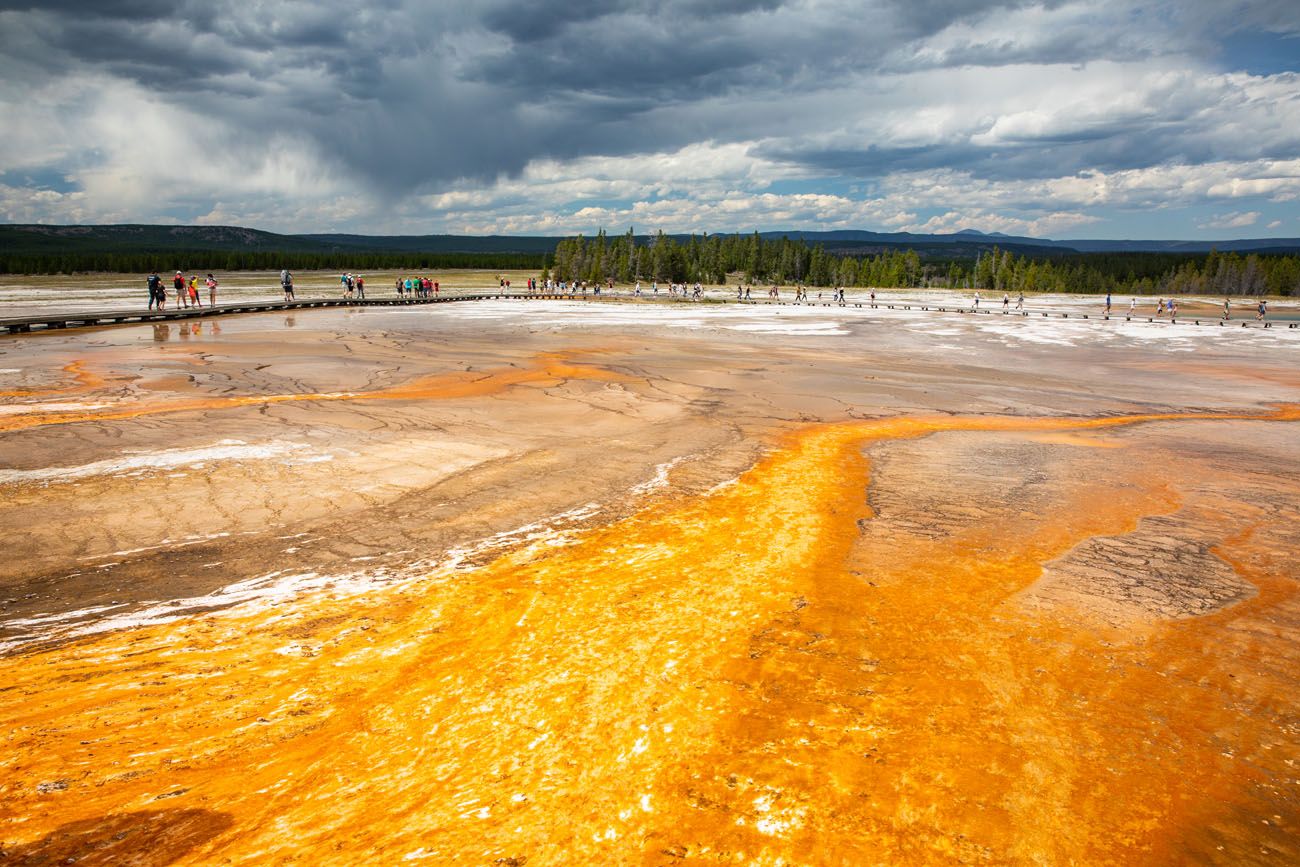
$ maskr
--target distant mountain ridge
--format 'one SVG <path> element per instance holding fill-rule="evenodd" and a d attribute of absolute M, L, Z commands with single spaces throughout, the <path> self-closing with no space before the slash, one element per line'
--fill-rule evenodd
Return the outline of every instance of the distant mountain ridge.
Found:
<path fill-rule="evenodd" d="M 1197 241 L 1185 240 L 1116 240 L 1068 239 L 1058 240 L 982 232 L 966 229 L 949 234 L 888 233 L 856 230 L 761 232 L 761 237 L 778 239 L 784 236 L 814 243 L 850 243 L 900 245 L 970 244 L 997 245 L 1001 247 L 1048 247 L 1069 252 L 1138 252 L 1207 253 L 1213 250 L 1243 252 L 1253 251 L 1300 252 L 1300 238 L 1277 238 Z"/>
<path fill-rule="evenodd" d="M 208 250 L 313 253 L 348 252 L 511 253 L 551 253 L 563 236 L 367 235 L 340 233 L 280 234 L 235 226 L 182 226 L 135 224 L 111 225 L 65 225 L 13 224 L 0 226 L 0 253 L 30 253 L 49 254 L 142 250 L 152 252 Z M 872 253 L 896 247 L 938 257 L 972 258 L 995 247 L 1021 254 L 1057 256 L 1085 253 L 1151 252 L 1197 254 L 1218 251 L 1288 253 L 1300 252 L 1300 237 L 1207 241 L 1163 240 L 1059 240 L 981 232 L 969 228 L 954 233 L 928 234 L 858 230 L 794 231 L 760 231 L 763 240 L 802 240 L 841 253 Z M 690 235 L 674 234 L 674 239 L 684 242 Z M 639 244 L 649 242 L 650 236 L 637 236 Z"/>

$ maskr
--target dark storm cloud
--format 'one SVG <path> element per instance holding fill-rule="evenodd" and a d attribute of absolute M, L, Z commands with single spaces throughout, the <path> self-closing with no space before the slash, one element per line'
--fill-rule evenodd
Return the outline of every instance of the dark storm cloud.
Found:
<path fill-rule="evenodd" d="M 86 0 L 40 0 L 40 2 L 14 2 L 14 0 L 0 0 L 0 11 L 37 11 L 54 12 L 79 16 L 153 18 L 166 16 L 176 10 L 177 4 L 168 0 L 100 0 L 100 2 L 86 2 Z"/>
<path fill-rule="evenodd" d="M 908 147 L 827 148 L 814 146 L 759 146 L 754 154 L 773 160 L 812 167 L 817 174 L 842 177 L 875 178 L 898 172 L 920 172 L 949 169 L 994 181 L 1044 180 L 1091 169 L 1110 173 L 1165 164 L 1204 164 L 1226 158 L 1219 142 L 1200 136 L 1191 124 L 1163 123 L 1152 125 L 1135 120 L 1091 127 L 1083 130 L 1049 133 L 1019 141 L 1012 139 L 979 146 L 964 142 Z M 1281 142 L 1262 139 L 1241 143 L 1231 157 L 1245 160 L 1294 158 L 1294 140 Z"/>
<path fill-rule="evenodd" d="M 1140 148 L 1140 124 L 1019 149 L 1014 142 L 995 150 L 958 144 L 905 149 L 830 150 L 798 143 L 808 124 L 773 106 L 794 105 L 825 89 L 857 84 L 870 88 L 872 70 L 1046 62 L 1084 63 L 1111 54 L 1140 55 L 1143 45 L 1103 26 L 1036 42 L 1011 33 L 1005 39 L 959 42 L 917 61 L 914 47 L 956 22 L 988 21 L 1032 5 L 1022 0 L 888 0 L 807 5 L 781 0 L 497 0 L 460 7 L 435 0 L 273 2 L 128 0 L 0 2 L 0 53 L 6 80 L 42 82 L 61 75 L 108 75 L 135 82 L 157 98 L 183 105 L 229 127 L 234 147 L 256 149 L 278 134 L 308 140 L 343 174 L 390 194 L 519 172 L 530 160 L 675 149 L 700 140 L 779 139 L 764 155 L 824 170 L 866 177 L 903 168 L 964 168 L 994 176 L 1072 171 L 1084 166 L 1126 166 L 1175 153 L 1167 139 Z M 1238 17 L 1288 22 L 1294 2 L 1231 4 Z M 1223 5 L 1188 3 L 1172 6 L 1185 20 L 1210 20 Z"/>

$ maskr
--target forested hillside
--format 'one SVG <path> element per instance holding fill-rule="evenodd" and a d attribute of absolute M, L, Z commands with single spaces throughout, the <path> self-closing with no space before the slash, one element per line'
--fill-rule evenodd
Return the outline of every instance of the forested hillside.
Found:
<path fill-rule="evenodd" d="M 602 232 L 589 239 L 579 236 L 557 244 L 551 276 L 565 280 L 647 280 L 724 283 L 731 274 L 748 283 L 801 283 L 812 286 L 943 287 L 1000 291 L 1162 294 L 1300 295 L 1300 256 L 1290 255 L 1225 253 L 1193 254 L 1149 253 L 1106 253 L 1034 256 L 994 248 L 974 261 L 923 257 L 914 250 L 896 250 L 864 256 L 828 252 L 823 246 L 790 239 L 765 239 L 760 235 L 692 236 L 684 243 L 662 234 L 642 244 L 631 233 L 611 238 Z"/>
<path fill-rule="evenodd" d="M 0 226 L 0 273 L 147 272 L 153 270 L 217 271 L 303 269 L 484 268 L 522 269 L 543 267 L 556 239 L 529 239 L 529 243 L 515 243 L 514 239 L 449 236 L 413 236 L 283 235 L 236 227 L 123 225 L 119 226 Z"/>
<path fill-rule="evenodd" d="M 773 237 L 771 233 L 637 236 L 633 233 L 562 239 L 530 236 L 450 236 L 283 235 L 236 227 L 198 226 L 26 226 L 0 226 L 0 273 L 32 273 L 277 270 L 281 268 L 354 270 L 467 268 L 543 270 L 559 279 L 697 281 L 714 284 L 740 279 L 752 283 L 802 283 L 813 286 L 946 287 L 998 291 L 1113 292 L 1143 294 L 1300 295 L 1300 257 L 1293 253 L 1259 251 L 1203 252 L 1078 252 L 1054 242 L 961 233 L 957 236 L 897 235 L 899 246 L 887 246 L 879 234 L 856 232 L 806 233 L 808 237 Z"/>

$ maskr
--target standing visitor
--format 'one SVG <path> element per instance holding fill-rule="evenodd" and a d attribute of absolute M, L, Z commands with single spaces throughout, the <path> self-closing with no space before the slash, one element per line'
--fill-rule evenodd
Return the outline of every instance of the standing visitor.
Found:
<path fill-rule="evenodd" d="M 156 271 L 147 276 L 147 284 L 149 297 L 148 308 L 151 310 L 155 308 L 162 309 L 162 304 L 160 297 L 163 291 L 161 279 Z"/>
<path fill-rule="evenodd" d="M 208 273 L 205 282 L 209 292 L 209 298 L 210 306 L 215 306 L 217 302 L 217 294 L 218 282 L 214 277 L 212 273 Z"/>
<path fill-rule="evenodd" d="M 1017 302 L 1015 308 L 1017 310 L 1023 310 L 1024 300 L 1024 295 L 1022 290 L 1018 294 Z"/>
<path fill-rule="evenodd" d="M 364 284 L 364 277 L 358 274 L 355 278 L 355 282 L 357 297 L 361 299 L 365 299 Z"/>
<path fill-rule="evenodd" d="M 1267 302 L 1265 299 L 1261 299 L 1258 304 L 1257 311 L 1257 321 L 1263 321 L 1266 319 L 1267 311 Z"/>
<path fill-rule="evenodd" d="M 192 275 L 189 281 L 189 296 L 192 303 L 195 307 L 201 307 L 201 302 L 198 287 L 198 280 L 197 275 Z"/>
<path fill-rule="evenodd" d="M 186 299 L 186 291 L 185 280 L 181 272 L 177 271 L 174 276 L 173 283 L 176 299 L 177 307 L 185 306 L 188 307 L 188 303 Z"/>
<path fill-rule="evenodd" d="M 1004 292 L 1004 296 L 1002 305 L 1004 313 L 1009 311 L 1009 294 Z"/>
<path fill-rule="evenodd" d="M 1230 300 L 1227 298 L 1225 298 L 1223 304 L 1223 315 L 1222 317 L 1224 321 L 1228 321 L 1230 318 Z"/>
<path fill-rule="evenodd" d="M 280 277 L 285 301 L 291 301 L 295 300 L 292 274 L 286 269 L 282 269 Z"/>
<path fill-rule="evenodd" d="M 1110 290 L 1108 290 L 1105 299 L 1104 314 L 1109 317 L 1112 307 L 1112 296 Z"/>

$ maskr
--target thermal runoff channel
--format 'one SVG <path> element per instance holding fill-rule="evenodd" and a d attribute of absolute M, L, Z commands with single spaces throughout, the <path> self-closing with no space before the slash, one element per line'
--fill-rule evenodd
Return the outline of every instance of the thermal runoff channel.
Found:
<path fill-rule="evenodd" d="M 1281 863 L 1300 860 L 1296 773 L 1300 550 L 1300 331 L 1035 317 L 943 316 L 916 308 L 481 302 L 418 308 L 339 308 L 19 336 L 0 342 L 0 589 L 0 847 L 13 863 L 642 863 Z"/>

